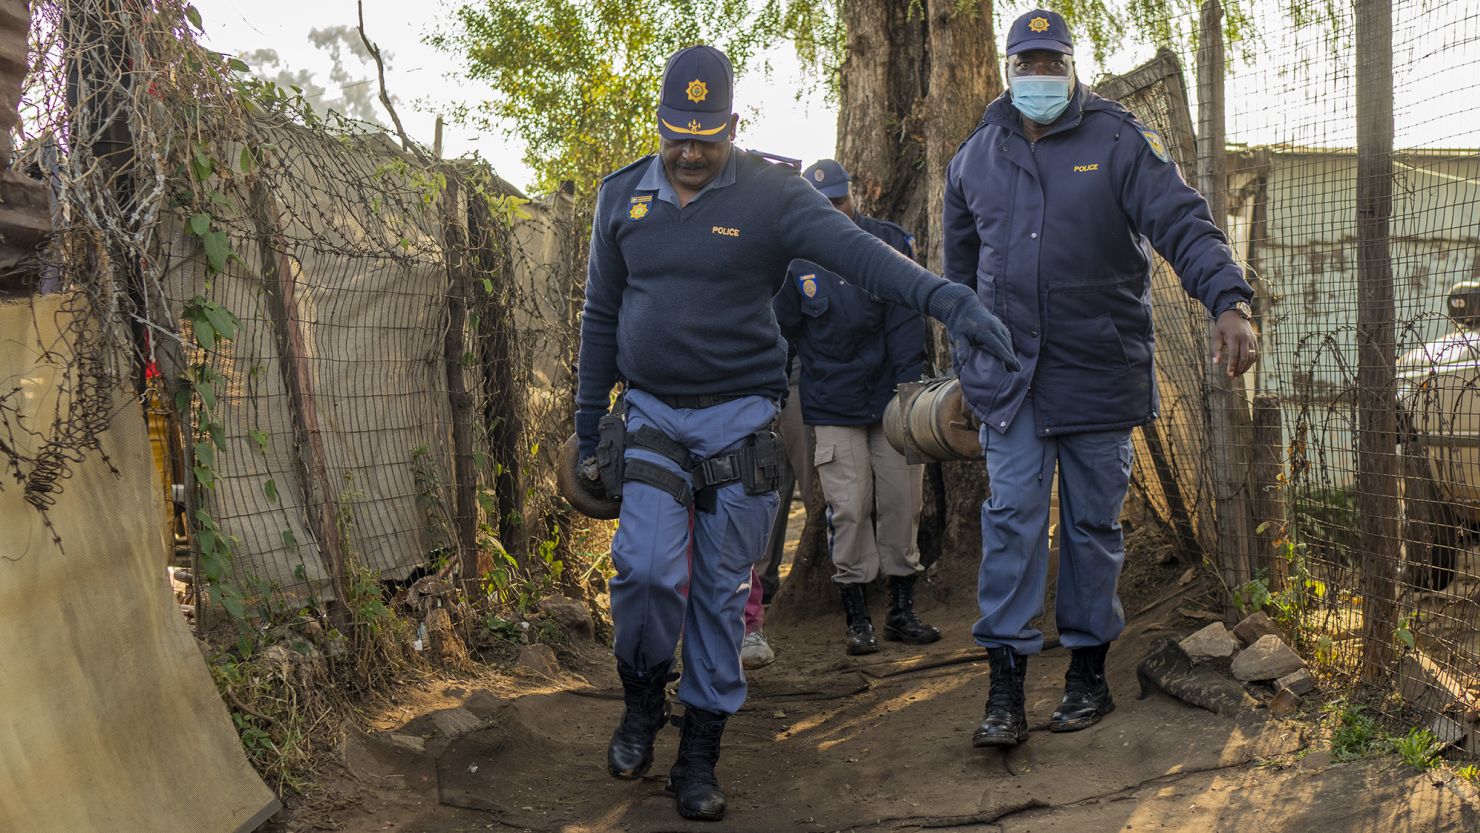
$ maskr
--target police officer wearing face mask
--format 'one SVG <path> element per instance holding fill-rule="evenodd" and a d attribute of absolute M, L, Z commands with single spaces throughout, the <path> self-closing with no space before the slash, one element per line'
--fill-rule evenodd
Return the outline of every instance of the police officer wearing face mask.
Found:
<path fill-rule="evenodd" d="M 636 780 L 652 766 L 654 737 L 666 720 L 665 687 L 681 632 L 683 673 L 678 695 L 685 707 L 677 758 L 668 779 L 681 816 L 719 820 L 726 806 L 714 772 L 727 717 L 739 709 L 747 693 L 739 654 L 752 564 L 760 558 L 778 501 L 775 491 L 784 459 L 771 428 L 786 387 L 786 347 L 770 305 L 790 262 L 801 257 L 838 272 L 878 297 L 940 319 L 960 343 L 1016 366 L 1005 328 L 966 288 L 928 273 L 836 211 L 790 167 L 733 148 L 732 69 L 724 53 L 699 45 L 676 52 L 665 68 L 657 117 L 660 151 L 605 178 L 594 215 L 579 355 L 576 424 L 583 487 L 603 498 L 620 496 L 620 523 L 611 547 L 617 575 L 610 583 L 616 660 L 624 691 L 624 713 L 607 750 L 611 775 Z M 608 414 L 617 380 L 627 383 L 622 405 Z"/>
<path fill-rule="evenodd" d="M 1183 180 L 1160 135 L 1139 123 L 1126 109 L 1087 90 L 1075 77 L 1072 40 L 1061 16 L 1035 9 L 1014 21 L 1006 41 L 1008 92 L 990 104 L 981 123 L 949 164 L 944 205 L 945 275 L 974 289 L 984 305 L 1008 323 L 1021 369 L 1009 371 L 974 349 L 956 355 L 965 401 L 977 418 L 992 490 L 982 509 L 983 544 L 975 641 L 987 649 L 992 677 L 984 717 L 973 737 L 975 747 L 1009 747 L 1027 740 L 1023 685 L 1029 657 L 1041 651 L 1044 636 L 1030 624 L 1041 613 L 1047 572 L 1050 489 L 1058 472 L 1060 561 L 1055 615 L 1061 642 L 1072 651 L 1063 699 L 1049 722 L 1050 731 L 1075 731 L 1092 725 L 1115 707 L 1104 673 L 1107 650 L 1125 623 L 1115 588 L 1125 553 L 1118 519 L 1132 465 L 1131 429 L 1158 416 L 1151 310 L 1152 250 L 1172 264 L 1185 290 L 1216 317 L 1213 355 L 1231 377 L 1253 366 L 1258 343 L 1249 323 L 1251 290 L 1205 200 Z"/>
<path fill-rule="evenodd" d="M 909 464 L 887 441 L 882 426 L 883 413 L 898 384 L 919 380 L 925 367 L 925 325 L 919 313 L 881 301 L 810 261 L 798 260 L 788 268 L 787 283 L 774 303 L 780 328 L 798 354 L 801 366 L 800 392 L 803 421 L 816 431 L 815 463 L 827 505 L 828 542 L 847 622 L 844 648 L 852 655 L 879 651 L 864 590 L 881 572 L 889 579 L 890 603 L 884 629 L 885 639 L 923 645 L 940 639 L 939 630 L 920 621 L 913 606 L 913 587 L 921 568 L 916 540 L 923 491 L 922 466 Z M 804 170 L 803 177 L 859 226 L 913 259 L 913 239 L 901 226 L 857 213 L 851 198 L 849 173 L 838 163 L 827 158 Z"/>

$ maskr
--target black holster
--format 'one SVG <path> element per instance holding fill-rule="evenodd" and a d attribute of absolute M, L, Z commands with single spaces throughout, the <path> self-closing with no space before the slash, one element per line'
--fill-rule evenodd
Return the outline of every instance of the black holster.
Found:
<path fill-rule="evenodd" d="M 601 482 L 609 497 L 620 499 L 624 480 L 624 459 L 626 439 L 625 402 L 620 397 L 611 412 L 601 418 L 598 425 L 599 437 L 596 456 Z"/>

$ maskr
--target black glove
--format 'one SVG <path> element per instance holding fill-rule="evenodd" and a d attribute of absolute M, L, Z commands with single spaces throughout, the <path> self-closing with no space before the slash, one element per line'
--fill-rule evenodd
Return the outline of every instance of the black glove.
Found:
<path fill-rule="evenodd" d="M 588 457 L 582 457 L 578 465 L 577 482 L 581 488 L 593 496 L 603 500 L 609 499 L 609 495 L 601 478 L 597 458 L 594 454 Z"/>
<path fill-rule="evenodd" d="M 981 349 L 1001 360 L 1007 371 L 1016 372 L 1022 368 L 1015 354 L 1010 332 L 1000 319 L 984 308 L 973 292 L 970 297 L 962 298 L 943 321 L 952 339 L 960 346 Z"/>

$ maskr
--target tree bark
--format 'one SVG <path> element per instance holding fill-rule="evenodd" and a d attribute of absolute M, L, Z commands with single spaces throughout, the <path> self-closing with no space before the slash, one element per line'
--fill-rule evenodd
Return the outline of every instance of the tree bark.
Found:
<path fill-rule="evenodd" d="M 946 165 L 980 118 L 987 104 L 1003 91 L 989 0 L 965 4 L 950 0 L 849 0 L 843 5 L 847 52 L 841 71 L 837 158 L 853 175 L 853 198 L 860 212 L 898 223 L 915 235 L 917 256 L 934 272 L 942 271 L 940 221 Z M 937 597 L 965 593 L 974 598 L 980 549 L 979 508 L 986 495 L 985 471 L 981 463 L 952 463 L 929 467 L 920 536 L 922 555 L 939 578 L 922 593 Z M 782 620 L 818 611 L 835 612 L 820 503 L 810 513 L 792 569 L 773 607 Z M 950 367 L 944 336 L 936 325 L 929 350 L 938 369 Z"/>

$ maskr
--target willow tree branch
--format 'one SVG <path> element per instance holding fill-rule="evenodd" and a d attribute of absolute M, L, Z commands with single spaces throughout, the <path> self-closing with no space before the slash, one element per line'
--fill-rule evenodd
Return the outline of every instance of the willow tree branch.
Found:
<path fill-rule="evenodd" d="M 385 71 L 381 53 L 378 47 L 369 39 L 365 29 L 363 9 L 363 0 L 357 0 L 359 22 L 358 31 L 367 50 L 375 61 L 377 68 L 379 88 L 379 99 L 389 114 L 393 122 L 396 132 L 400 139 L 404 150 L 413 151 L 413 147 L 404 129 L 387 90 L 385 79 Z"/>

